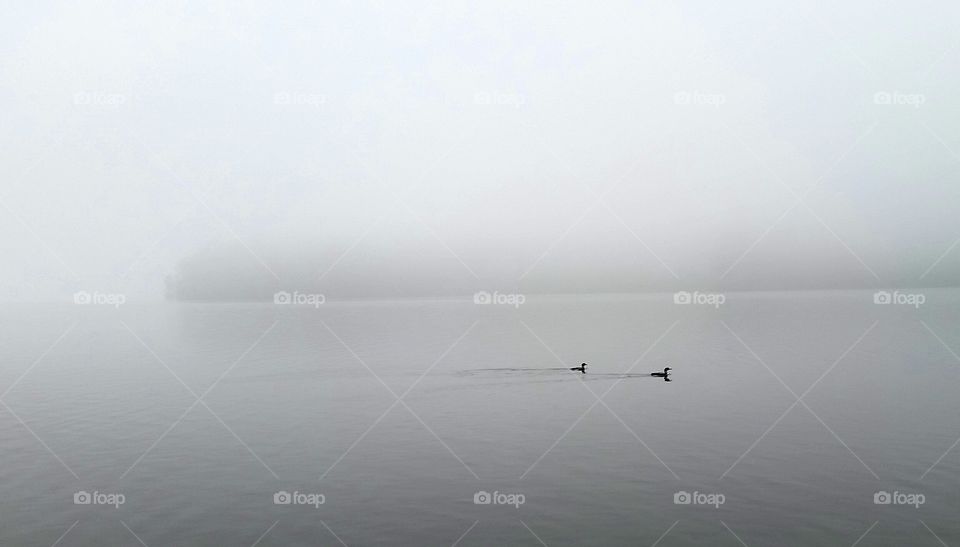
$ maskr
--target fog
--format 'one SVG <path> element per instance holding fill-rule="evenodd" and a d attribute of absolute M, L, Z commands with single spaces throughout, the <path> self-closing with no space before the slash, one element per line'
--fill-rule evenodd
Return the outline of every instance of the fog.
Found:
<path fill-rule="evenodd" d="M 0 25 L 0 156 L 5 171 L 0 187 L 0 300 L 62 300 L 79 290 L 121 292 L 134 299 L 228 300 L 269 298 L 276 290 L 311 290 L 336 298 L 467 295 L 478 290 L 566 293 L 712 289 L 741 290 L 947 286 L 960 281 L 960 107 L 960 41 L 955 37 L 960 5 L 843 2 L 826 11 L 807 1 L 787 8 L 749 1 L 728 3 L 663 2 L 543 3 L 491 2 L 124 3 L 33 3 L 8 7 Z"/>

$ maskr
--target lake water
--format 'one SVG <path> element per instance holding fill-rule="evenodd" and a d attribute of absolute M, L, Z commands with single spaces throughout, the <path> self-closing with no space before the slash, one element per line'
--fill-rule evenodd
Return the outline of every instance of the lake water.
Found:
<path fill-rule="evenodd" d="M 960 292 L 927 289 L 923 306 L 874 304 L 872 292 L 730 293 L 719 307 L 674 304 L 672 296 L 529 297 L 519 308 L 462 301 L 328 302 L 315 308 L 266 304 L 70 305 L 5 305 L 1 314 L 0 439 L 3 449 L 0 544 L 11 545 L 185 545 L 639 545 L 919 545 L 960 544 L 960 445 L 952 450 L 960 431 Z M 670 382 L 644 375 L 667 366 L 673 369 Z M 586 375 L 561 369 L 589 362 Z"/>

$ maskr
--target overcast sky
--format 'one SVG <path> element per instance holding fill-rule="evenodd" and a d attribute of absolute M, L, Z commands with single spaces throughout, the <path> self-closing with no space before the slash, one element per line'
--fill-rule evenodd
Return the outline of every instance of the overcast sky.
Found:
<path fill-rule="evenodd" d="M 858 1 L 776 7 L 768 2 L 265 2 L 181 2 L 35 2 L 7 6 L 0 22 L 0 299 L 13 300 L 65 299 L 76 290 L 123 292 L 138 298 L 257 298 L 281 289 L 320 290 L 333 297 L 468 294 L 480 289 L 556 292 L 804 288 L 955 285 L 960 276 L 960 147 L 960 4 Z"/>

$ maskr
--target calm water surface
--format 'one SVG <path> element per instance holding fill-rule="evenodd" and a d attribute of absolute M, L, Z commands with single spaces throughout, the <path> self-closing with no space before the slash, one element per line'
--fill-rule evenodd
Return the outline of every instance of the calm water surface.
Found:
<path fill-rule="evenodd" d="M 0 545 L 140 545 L 218 545 L 462 545 L 742 545 L 924 545 L 960 544 L 960 446 L 950 450 L 960 432 L 960 292 L 927 289 L 923 306 L 875 305 L 872 292 L 729 294 L 722 306 L 674 305 L 672 295 L 548 298 L 531 296 L 520 308 L 447 301 L 327 303 L 318 308 L 252 304 L 191 304 L 102 306 L 8 305 L 2 310 L 0 440 L 4 451 L 0 473 Z M 121 506 L 73 503 L 76 492 L 123 495 Z M 874 504 L 876 492 L 923 495 L 920 505 Z M 511 495 L 521 506 L 473 503 L 480 491 Z M 324 499 L 321 505 L 273 503 L 276 492 L 297 493 L 297 501 Z M 668 365 L 674 369 L 670 382 L 642 375 Z M 676 504 L 683 492 L 717 504 Z M 562 369 L 587 361 L 586 375 Z"/>

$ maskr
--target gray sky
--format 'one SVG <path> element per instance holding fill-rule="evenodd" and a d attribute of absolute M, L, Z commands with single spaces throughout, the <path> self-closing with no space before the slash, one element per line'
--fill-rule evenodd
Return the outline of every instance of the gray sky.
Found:
<path fill-rule="evenodd" d="M 529 292 L 803 288 L 957 285 L 960 263 L 960 97 L 960 4 L 946 1 L 908 4 L 848 1 L 819 8 L 806 1 L 785 9 L 760 1 L 724 2 L 449 3 L 272 2 L 32 3 L 8 7 L 0 25 L 0 253 L 0 299 L 9 300 L 63 299 L 80 289 L 127 293 L 132 297 L 246 298 L 267 296 L 279 288 L 317 290 L 333 296 L 448 295 L 500 288 Z"/>

